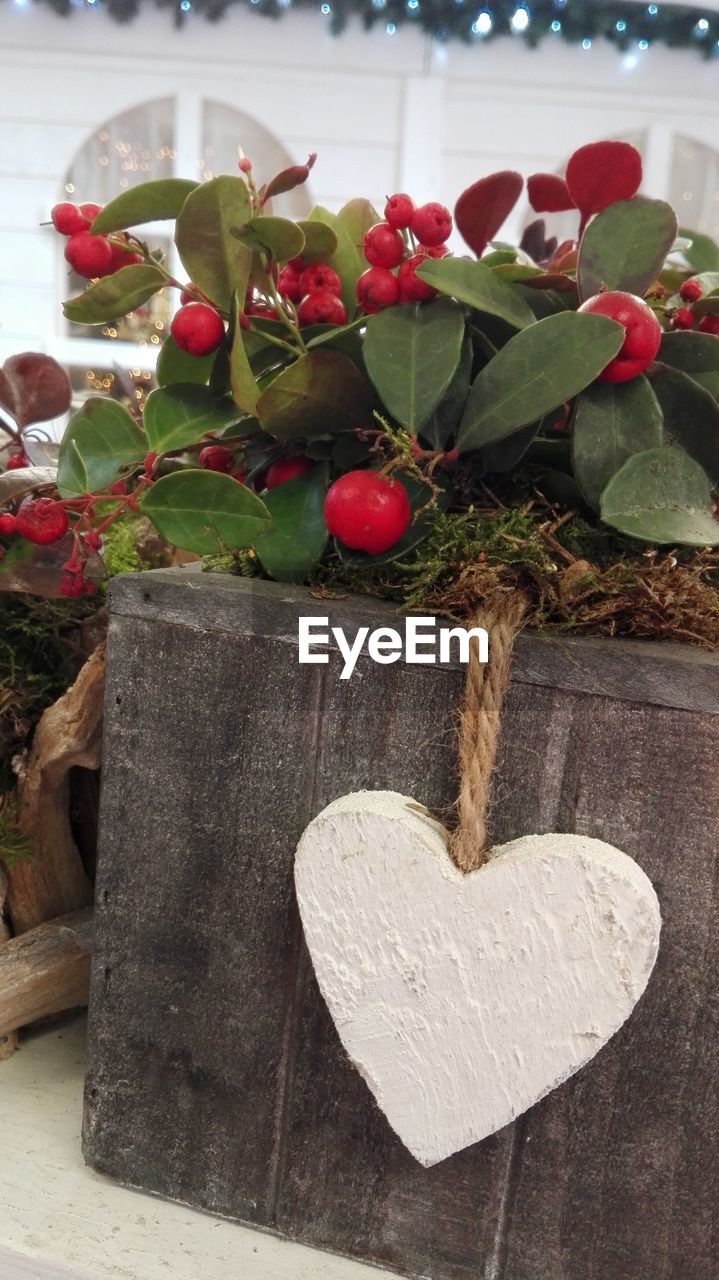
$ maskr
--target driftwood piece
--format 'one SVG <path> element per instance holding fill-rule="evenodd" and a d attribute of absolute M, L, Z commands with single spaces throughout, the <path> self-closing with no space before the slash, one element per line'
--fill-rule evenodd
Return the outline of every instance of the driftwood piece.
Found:
<path fill-rule="evenodd" d="M 93 927 L 93 911 L 89 908 L 46 923 L 0 945 L 0 1036 L 8 1035 L 15 1030 L 39 1019 L 87 1004 L 89 985 Z"/>
<path fill-rule="evenodd" d="M 21 934 L 45 921 L 89 905 L 92 900 L 92 890 L 73 838 L 69 814 L 70 772 L 75 765 L 95 770 L 100 764 L 105 665 L 104 648 L 101 644 L 81 670 L 73 686 L 52 706 L 45 711 L 38 724 L 29 757 L 18 777 L 19 814 L 18 825 L 31 844 L 32 856 L 19 862 L 8 874 L 8 909 L 15 935 Z"/>
<path fill-rule="evenodd" d="M 84 1144 L 89 1163 L 125 1183 L 431 1280 L 710 1280 L 716 1274 L 718 1000 L 719 655 L 661 644 L 524 635 L 517 642 L 510 687 L 504 705 L 489 838 L 500 843 L 530 832 L 573 832 L 614 843 L 636 859 L 656 886 L 665 922 L 657 967 L 635 1013 L 594 1061 L 511 1126 L 428 1170 L 403 1150 L 344 1051 L 315 984 L 291 893 L 294 849 L 308 818 L 348 790 L 391 787 L 445 813 L 456 795 L 453 745 L 464 671 L 454 665 L 379 666 L 362 657 L 352 678 L 341 682 L 336 652 L 327 666 L 297 664 L 297 617 L 325 615 L 353 640 L 357 625 L 399 625 L 391 609 L 369 600 L 317 600 L 295 587 L 181 570 L 118 577 L 112 585 L 109 692 Z M 161 655 L 161 680 L 148 655 Z"/>
<path fill-rule="evenodd" d="M 0 946 L 10 937 L 10 933 L 3 916 L 7 891 L 7 878 L 1 865 L 0 868 Z M 10 1057 L 18 1047 L 17 1035 L 12 1031 L 5 1034 L 0 1034 L 0 1062 Z"/>

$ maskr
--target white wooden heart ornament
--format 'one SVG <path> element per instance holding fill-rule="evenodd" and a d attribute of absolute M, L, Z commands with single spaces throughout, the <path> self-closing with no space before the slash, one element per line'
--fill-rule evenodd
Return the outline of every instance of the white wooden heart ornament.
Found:
<path fill-rule="evenodd" d="M 318 981 L 344 1046 L 400 1139 L 421 1164 L 430 1166 L 501 1128 L 570 1076 L 597 1053 L 628 1017 L 646 986 L 657 955 L 661 919 L 658 901 L 648 877 L 630 857 L 600 840 L 574 835 L 530 835 L 494 849 L 484 867 L 463 876 L 448 857 L 446 831 L 411 800 L 394 792 L 358 792 L 331 803 L 309 824 L 298 847 L 295 875 L 302 922 Z"/>

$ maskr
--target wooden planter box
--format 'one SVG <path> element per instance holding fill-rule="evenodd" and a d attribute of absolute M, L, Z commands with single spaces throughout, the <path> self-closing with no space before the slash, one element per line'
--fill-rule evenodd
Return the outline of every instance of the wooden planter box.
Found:
<path fill-rule="evenodd" d="M 89 1164 L 129 1185 L 430 1280 L 713 1280 L 712 1224 L 717 1204 L 717 831 L 719 827 L 719 661 L 695 649 L 592 639 L 520 637 L 504 713 L 492 832 L 498 842 L 529 832 L 576 831 L 614 843 L 636 857 L 661 897 L 664 925 L 658 965 L 637 1011 L 595 1060 L 510 1127 L 427 1171 L 405 1152 L 340 1047 L 308 962 L 293 896 L 293 854 L 304 825 L 331 799 L 357 788 L 391 788 L 440 810 L 454 799 L 453 718 L 465 674 L 459 666 L 378 666 L 363 657 L 351 680 L 340 682 L 337 654 L 327 666 L 297 664 L 297 615 L 325 615 L 353 636 L 356 626 L 394 622 L 393 611 L 370 600 L 316 600 L 298 588 L 181 571 L 162 571 L 119 579 L 112 585 L 109 681 L 84 1149 Z"/>

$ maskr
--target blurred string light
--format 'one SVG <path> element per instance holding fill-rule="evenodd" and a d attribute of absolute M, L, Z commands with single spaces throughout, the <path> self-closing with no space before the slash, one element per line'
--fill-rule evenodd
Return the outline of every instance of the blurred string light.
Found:
<path fill-rule="evenodd" d="M 526 31 L 530 23 L 530 14 L 525 5 L 519 5 L 514 12 L 510 21 L 511 28 L 514 33 L 522 33 Z"/>
<path fill-rule="evenodd" d="M 328 17 L 330 30 L 337 35 L 355 20 L 368 29 L 380 22 L 389 36 L 395 34 L 403 23 L 411 23 L 437 40 L 457 39 L 474 43 L 511 35 L 535 48 L 546 36 L 558 36 L 568 43 L 588 48 L 603 38 L 616 45 L 623 53 L 661 43 L 675 49 L 694 49 L 709 58 L 719 52 L 719 11 L 700 4 L 672 3 L 667 0 L 542 0 L 442 0 L 228 0 L 149 0 L 141 7 L 136 0 L 4 0 L 22 11 L 45 5 L 64 17 L 78 8 L 102 9 L 118 22 L 130 22 L 151 3 L 161 9 L 171 8 L 178 26 L 201 17 L 215 20 L 239 7 L 272 17 L 281 17 L 290 9 L 312 9 L 318 17 Z"/>

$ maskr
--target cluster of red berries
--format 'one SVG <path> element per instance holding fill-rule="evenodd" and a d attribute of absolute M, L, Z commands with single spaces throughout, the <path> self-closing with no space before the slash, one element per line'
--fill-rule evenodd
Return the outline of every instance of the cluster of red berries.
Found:
<path fill-rule="evenodd" d="M 440 258 L 447 254 L 446 243 L 452 231 L 452 220 L 449 209 L 434 201 L 417 207 L 409 195 L 399 193 L 389 197 L 384 209 L 385 221 L 377 223 L 366 232 L 363 243 L 364 256 L 370 265 L 358 280 L 356 289 L 358 301 L 365 314 L 372 314 L 398 303 L 412 303 L 426 301 L 435 296 L 436 290 L 416 275 L 417 269 L 427 257 Z"/>
<path fill-rule="evenodd" d="M 92 234 L 89 228 L 103 207 L 92 202 L 79 205 L 64 202 L 54 206 L 51 212 L 51 221 L 57 231 L 68 238 L 65 250 L 65 258 L 75 273 L 87 279 L 101 278 L 113 274 L 124 266 L 142 263 L 142 256 L 134 251 L 124 238 L 117 238 L 112 242 L 105 236 Z"/>
<path fill-rule="evenodd" d="M 672 328 L 683 330 L 692 330 L 696 328 L 701 332 L 719 336 L 719 316 L 710 314 L 703 315 L 698 318 L 692 309 L 692 305 L 701 299 L 703 292 L 702 286 L 697 279 L 688 279 L 682 283 L 679 291 L 682 301 L 690 305 L 676 309 L 672 317 Z"/>
<path fill-rule="evenodd" d="M 319 324 L 341 325 L 347 323 L 347 311 L 341 300 L 341 283 L 338 274 L 328 265 L 321 263 L 308 264 L 300 257 L 289 261 L 280 273 L 278 280 L 278 293 L 297 307 L 297 315 L 300 326 Z"/>

